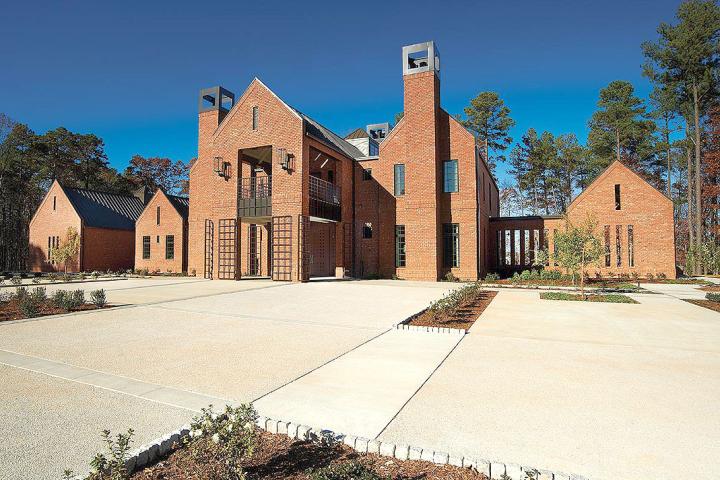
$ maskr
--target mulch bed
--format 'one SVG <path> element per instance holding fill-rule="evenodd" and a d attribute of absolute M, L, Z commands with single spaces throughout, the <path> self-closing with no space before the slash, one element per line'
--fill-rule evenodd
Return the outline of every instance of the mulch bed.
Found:
<path fill-rule="evenodd" d="M 715 302 L 707 300 L 693 299 L 685 299 L 685 301 L 720 313 L 720 302 Z"/>
<path fill-rule="evenodd" d="M 720 285 L 709 285 L 711 286 L 706 286 L 699 289 L 708 292 L 720 292 Z"/>
<path fill-rule="evenodd" d="M 26 318 L 19 309 L 17 304 L 17 300 L 14 298 L 7 302 L 0 302 L 0 322 L 6 321 L 17 320 Z M 54 305 L 53 303 L 48 301 L 42 304 L 39 308 L 38 314 L 34 318 L 51 315 L 68 313 L 69 312 Z M 100 308 L 90 303 L 72 309 L 71 312 L 94 310 Z"/>
<path fill-rule="evenodd" d="M 360 454 L 344 445 L 330 447 L 318 445 L 307 441 L 293 440 L 283 435 L 260 432 L 252 458 L 244 462 L 243 468 L 249 480 L 310 480 L 309 471 L 325 467 L 338 462 L 351 461 L 360 461 L 382 476 L 388 476 L 393 480 L 486 480 L 487 477 L 472 470 L 446 465 L 438 465 L 423 461 L 404 461 L 372 454 Z M 208 469 L 204 466 L 196 463 L 187 449 L 181 448 L 173 452 L 165 459 L 132 475 L 131 480 L 210 480 Z"/>
<path fill-rule="evenodd" d="M 447 317 L 436 318 L 430 311 L 426 310 L 408 320 L 406 324 L 417 326 L 442 327 L 446 328 L 469 329 L 492 301 L 497 294 L 495 291 L 481 291 L 476 299 L 472 302 L 461 307 L 454 315 Z"/>

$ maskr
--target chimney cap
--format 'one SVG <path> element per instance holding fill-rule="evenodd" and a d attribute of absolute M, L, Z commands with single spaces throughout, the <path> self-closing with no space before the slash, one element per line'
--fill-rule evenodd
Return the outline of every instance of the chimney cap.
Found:
<path fill-rule="evenodd" d="M 203 112 L 215 110 L 219 110 L 225 112 L 229 111 L 234 106 L 235 94 L 220 86 L 215 86 L 201 89 L 199 96 L 199 112 Z"/>
<path fill-rule="evenodd" d="M 432 71 L 438 76 L 440 69 L 440 58 L 438 48 L 433 41 L 418 43 L 402 47 L 403 67 L 403 75 L 407 75 L 421 72 Z"/>

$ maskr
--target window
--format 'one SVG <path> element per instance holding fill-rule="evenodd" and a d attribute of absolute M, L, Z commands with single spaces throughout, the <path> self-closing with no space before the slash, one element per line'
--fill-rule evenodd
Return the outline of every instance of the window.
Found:
<path fill-rule="evenodd" d="M 373 232 L 372 227 L 372 223 L 365 223 L 363 227 L 363 237 L 364 239 L 368 239 L 372 238 Z"/>
<path fill-rule="evenodd" d="M 405 225 L 395 225 L 395 233 L 396 267 L 406 267 L 406 257 L 405 234 Z"/>
<path fill-rule="evenodd" d="M 55 249 L 59 248 L 59 242 L 60 236 L 52 236 L 48 238 L 48 245 L 47 262 L 55 263 L 54 257 L 53 259 Z"/>
<path fill-rule="evenodd" d="M 508 266 L 512 265 L 512 249 L 511 240 L 512 230 L 505 230 L 504 238 L 505 256 L 505 260 L 504 265 Z"/>
<path fill-rule="evenodd" d="M 504 256 L 503 251 L 504 253 L 503 240 L 503 231 L 498 229 L 497 234 L 497 262 L 498 266 L 504 265 Z"/>
<path fill-rule="evenodd" d="M 57 210 L 56 209 L 56 196 L 53 196 L 53 211 Z"/>
<path fill-rule="evenodd" d="M 554 267 L 559 265 L 558 256 L 559 258 L 559 253 L 558 246 L 556 241 L 557 235 L 557 229 L 553 229 L 553 263 Z"/>
<path fill-rule="evenodd" d="M 543 249 L 544 249 L 547 255 L 546 256 L 545 265 L 549 267 L 549 237 L 548 239 L 549 230 L 547 229 L 543 229 L 542 240 Z M 555 253 L 553 253 L 553 256 L 555 256 Z"/>
<path fill-rule="evenodd" d="M 521 239 L 521 230 L 514 230 L 513 246 L 514 258 L 514 265 L 518 266 L 521 265 L 520 249 Z"/>
<path fill-rule="evenodd" d="M 259 114 L 258 107 L 253 105 L 252 110 L 252 130 L 257 130 L 258 128 Z"/>
<path fill-rule="evenodd" d="M 159 225 L 160 225 L 160 206 L 157 206 L 156 211 L 156 224 Z"/>
<path fill-rule="evenodd" d="M 628 253 L 628 267 L 634 267 L 634 230 L 633 225 L 627 225 L 628 247 L 627 245 Z"/>
<path fill-rule="evenodd" d="M 444 182 L 444 192 L 451 193 L 458 192 L 458 164 L 457 160 L 452 160 L 443 162 Z"/>
<path fill-rule="evenodd" d="M 621 205 L 620 188 L 620 184 L 615 184 L 614 188 L 615 200 L 615 210 L 621 210 Z"/>
<path fill-rule="evenodd" d="M 143 254 L 142 258 L 145 259 L 149 259 L 150 257 L 150 236 L 143 236 Z"/>
<path fill-rule="evenodd" d="M 158 243 L 160 243 L 160 238 L 159 236 L 160 235 L 156 236 L 156 243 L 160 244 Z"/>
<path fill-rule="evenodd" d="M 405 164 L 395 164 L 394 167 L 394 196 L 401 196 L 405 194 Z"/>
<path fill-rule="evenodd" d="M 622 250 L 621 243 L 622 225 L 616 225 L 616 263 L 617 267 L 622 267 Z"/>
<path fill-rule="evenodd" d="M 606 225 L 604 228 L 604 234 L 605 256 L 605 267 L 610 267 L 611 262 L 610 241 L 610 225 Z"/>
<path fill-rule="evenodd" d="M 452 223 L 450 224 L 443 224 L 443 242 L 444 264 L 445 267 L 459 267 L 459 224 Z"/>
<path fill-rule="evenodd" d="M 166 259 L 170 260 L 174 259 L 174 235 L 167 235 L 165 238 L 165 255 Z"/>
<path fill-rule="evenodd" d="M 369 156 L 375 156 L 379 155 L 379 146 L 376 144 L 372 142 L 370 142 L 369 147 Z"/>
<path fill-rule="evenodd" d="M 530 244 L 530 230 L 523 230 L 523 234 L 524 256 L 524 261 L 523 265 L 531 265 L 531 261 L 530 257 L 532 248 Z"/>
<path fill-rule="evenodd" d="M 334 184 L 334 171 L 331 170 L 327 172 L 327 181 L 332 184 Z"/>
<path fill-rule="evenodd" d="M 371 180 L 372 178 L 372 169 L 367 168 L 369 169 L 363 169 L 363 180 L 366 181 Z"/>

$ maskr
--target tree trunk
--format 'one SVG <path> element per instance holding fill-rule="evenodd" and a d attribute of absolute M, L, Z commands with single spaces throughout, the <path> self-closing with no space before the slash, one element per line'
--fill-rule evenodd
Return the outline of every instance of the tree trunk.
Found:
<path fill-rule="evenodd" d="M 697 245 L 700 246 L 703 240 L 702 221 L 701 169 L 701 140 L 699 114 L 699 106 L 698 89 L 697 84 L 693 81 L 693 99 L 694 115 L 695 137 L 695 208 L 696 206 L 695 215 L 696 237 Z M 700 257 L 697 261 L 696 271 L 700 271 L 702 267 Z"/>
<path fill-rule="evenodd" d="M 586 298 L 584 290 L 584 277 L 585 253 L 584 248 L 581 257 L 580 282 L 581 298 L 585 302 Z"/>
<path fill-rule="evenodd" d="M 619 162 L 620 160 L 620 138 L 619 129 L 616 128 L 616 158 Z"/>
<path fill-rule="evenodd" d="M 667 194 L 672 201 L 671 173 L 672 165 L 671 157 L 670 134 L 669 120 L 668 116 L 665 116 L 665 125 L 666 123 L 665 132 L 666 149 L 667 167 Z"/>
<path fill-rule="evenodd" d="M 694 250 L 694 229 L 693 206 L 693 191 L 692 160 L 690 146 L 686 146 L 687 174 L 687 213 L 688 217 L 687 221 L 688 229 L 688 244 L 687 255 L 690 255 Z M 686 139 L 690 140 L 689 126 L 686 123 Z"/>

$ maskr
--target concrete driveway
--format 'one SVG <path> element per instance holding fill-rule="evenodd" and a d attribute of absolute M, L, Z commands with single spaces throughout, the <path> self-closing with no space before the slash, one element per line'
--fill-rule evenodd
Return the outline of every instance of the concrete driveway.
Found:
<path fill-rule="evenodd" d="M 82 284 L 88 290 L 105 287 L 110 301 L 134 305 L 111 309 L 0 324 L 0 401 L 4 405 L 2 421 L 12 434 L 0 436 L 0 478 L 58 478 L 65 467 L 84 472 L 91 457 L 101 446 L 99 433 L 102 429 L 125 430 L 131 427 L 137 429 L 137 446 L 187 422 L 201 405 L 253 401 L 280 388 L 390 330 L 391 326 L 418 311 L 455 285 L 396 282 L 332 282 L 292 284 L 263 281 L 226 282 L 191 279 L 142 279 Z M 421 375 L 400 394 L 403 404 L 435 368 L 437 362 L 428 362 L 426 376 Z"/>
<path fill-rule="evenodd" d="M 540 300 L 538 292 L 503 289 L 449 358 L 379 437 L 396 443 L 412 438 L 422 446 L 538 467 L 581 474 L 593 479 L 632 479 L 711 478 L 713 474 L 707 460 L 720 458 L 720 412 L 716 406 L 720 393 L 720 314 L 666 295 L 635 295 L 640 304 L 591 304 Z"/>

